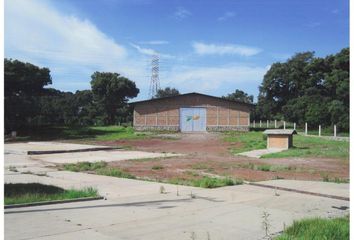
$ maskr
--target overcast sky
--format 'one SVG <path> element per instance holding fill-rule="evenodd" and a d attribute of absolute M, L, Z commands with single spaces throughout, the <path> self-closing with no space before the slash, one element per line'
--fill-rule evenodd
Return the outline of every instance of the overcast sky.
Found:
<path fill-rule="evenodd" d="M 297 52 L 315 51 L 317 56 L 323 56 L 335 53 L 349 46 L 349 2 L 341 0 L 220 0 L 169 1 L 163 0 L 62 0 L 58 1 L 42 0 L 5 0 L 5 57 L 30 62 L 39 66 L 50 68 L 53 81 L 52 87 L 65 91 L 76 91 L 90 88 L 90 76 L 95 71 L 112 71 L 117 72 L 135 81 L 141 92 L 136 100 L 147 99 L 150 80 L 150 65 L 151 56 L 158 52 L 161 58 L 160 69 L 160 79 L 161 87 L 171 86 L 179 89 L 182 93 L 197 92 L 218 96 L 233 92 L 237 88 L 258 97 L 258 88 L 265 73 L 272 63 L 285 60 Z"/>

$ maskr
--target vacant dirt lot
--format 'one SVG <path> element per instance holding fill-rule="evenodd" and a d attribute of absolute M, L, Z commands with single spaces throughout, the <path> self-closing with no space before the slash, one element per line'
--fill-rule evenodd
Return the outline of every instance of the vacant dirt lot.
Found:
<path fill-rule="evenodd" d="M 108 163 L 112 166 L 118 167 L 138 177 L 161 180 L 179 179 L 184 180 L 199 178 L 202 176 L 227 176 L 252 181 L 257 181 L 275 179 L 320 180 L 349 179 L 349 167 L 348 161 L 338 159 L 318 158 L 288 158 L 266 159 L 256 159 L 232 155 L 228 149 L 232 147 L 237 147 L 237 145 L 223 141 L 221 134 L 211 133 L 206 134 L 179 134 L 177 139 L 162 139 L 124 140 L 100 142 L 100 144 L 115 146 L 123 146 L 130 147 L 136 150 L 155 152 L 163 152 L 182 153 L 186 155 L 181 157 L 140 160 L 132 160 Z"/>

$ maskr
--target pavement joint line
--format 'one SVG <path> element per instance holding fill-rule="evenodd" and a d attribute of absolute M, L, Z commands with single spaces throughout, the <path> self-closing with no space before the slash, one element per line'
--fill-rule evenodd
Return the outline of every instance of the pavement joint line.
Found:
<path fill-rule="evenodd" d="M 300 193 L 310 195 L 323 197 L 335 199 L 341 200 L 350 201 L 350 199 L 349 197 L 345 197 L 333 195 L 325 194 L 321 193 L 317 193 L 313 192 L 300 190 L 288 188 L 275 186 L 263 184 L 248 182 L 247 184 L 254 186 L 262 187 L 267 188 L 292 192 Z"/>
<path fill-rule="evenodd" d="M 52 150 L 34 151 L 27 151 L 27 155 L 36 155 L 51 154 L 66 153 L 83 152 L 100 151 L 116 150 L 120 150 L 123 148 L 119 147 L 94 147 L 90 148 L 79 149 L 61 150 Z"/>
<path fill-rule="evenodd" d="M 28 203 L 18 204 L 4 205 L 4 209 L 8 209 L 19 208 L 28 207 L 39 206 L 48 205 L 59 204 L 77 202 L 82 202 L 86 201 L 101 200 L 105 198 L 101 196 L 99 197 L 94 197 L 80 198 L 63 200 L 45 201 L 40 202 Z"/>

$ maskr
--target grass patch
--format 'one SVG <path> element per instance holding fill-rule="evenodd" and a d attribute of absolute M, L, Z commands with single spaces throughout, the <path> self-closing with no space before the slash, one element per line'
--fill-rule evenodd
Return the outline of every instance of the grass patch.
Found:
<path fill-rule="evenodd" d="M 116 177 L 123 178 L 135 179 L 136 177 L 133 175 L 129 173 L 123 171 L 119 169 L 115 168 L 107 167 L 109 168 L 104 167 L 106 168 L 101 168 L 96 170 L 96 174 L 100 175 Z"/>
<path fill-rule="evenodd" d="M 195 187 L 208 188 L 214 188 L 226 186 L 238 185 L 243 184 L 243 180 L 239 179 L 223 178 L 217 178 L 205 176 L 204 177 L 197 179 L 184 179 L 178 178 L 170 179 L 169 178 L 168 183 L 180 185 L 186 185 Z"/>
<path fill-rule="evenodd" d="M 294 166 L 280 165 L 271 165 L 267 164 L 257 165 L 253 163 L 247 163 L 243 164 L 239 164 L 236 166 L 243 168 L 255 170 L 264 171 L 278 172 L 279 171 L 292 171 L 298 169 Z"/>
<path fill-rule="evenodd" d="M 349 159 L 349 142 L 343 141 L 338 141 L 316 137 L 308 137 L 300 135 L 294 135 L 293 142 L 294 147 L 290 149 L 277 153 L 267 154 L 262 156 L 262 158 L 275 158 L 298 157 L 323 157 L 334 158 Z M 235 154 L 242 152 L 266 148 L 266 140 L 262 132 L 229 132 L 225 134 L 225 141 L 235 143 L 239 143 L 237 147 L 230 149 L 231 152 Z"/>
<path fill-rule="evenodd" d="M 293 225 L 287 228 L 281 236 L 274 239 L 279 240 L 293 240 L 297 239 L 301 240 L 310 239 L 329 239 L 342 240 L 349 239 L 349 217 L 341 217 L 343 218 L 329 219 L 322 219 L 318 218 L 310 219 L 306 219 L 298 221 L 294 221 Z"/>
<path fill-rule="evenodd" d="M 231 151 L 234 154 L 258 149 L 262 149 L 266 148 L 266 141 L 262 136 L 262 132 L 256 132 L 250 131 L 252 132 L 228 132 L 224 134 L 226 135 L 224 139 L 224 140 L 228 142 L 236 143 L 237 144 L 238 142 L 238 146 L 236 148 L 232 148 Z"/>
<path fill-rule="evenodd" d="M 296 157 L 323 157 L 334 158 L 349 159 L 349 142 L 343 141 L 338 141 L 332 140 L 316 137 L 308 137 L 299 135 L 295 135 L 293 139 L 294 143 L 294 147 L 284 151 L 277 153 L 268 154 L 261 157 L 264 158 L 275 158 Z"/>
<path fill-rule="evenodd" d="M 78 172 L 85 171 L 94 171 L 99 169 L 104 168 L 107 166 L 107 163 L 102 161 L 98 162 L 92 162 L 94 163 L 86 162 L 81 162 L 74 164 L 64 164 L 64 169 L 68 171 Z"/>
<path fill-rule="evenodd" d="M 326 175 L 322 175 L 322 180 L 325 182 L 341 183 L 349 183 L 349 179 L 337 178 L 339 177 L 331 178 L 329 177 L 327 173 Z"/>
<path fill-rule="evenodd" d="M 115 177 L 126 178 L 135 179 L 135 176 L 120 169 L 107 166 L 106 162 L 100 161 L 102 162 L 92 162 L 94 163 L 86 162 L 82 162 L 75 164 L 64 164 L 63 167 L 64 170 L 78 172 L 92 172 L 98 175 L 110 176 Z"/>
<path fill-rule="evenodd" d="M 257 168 L 257 170 L 264 171 L 270 171 L 271 170 L 271 166 L 269 165 L 258 165 Z"/>
<path fill-rule="evenodd" d="M 225 178 L 218 178 L 205 176 L 201 177 L 199 174 L 192 171 L 187 171 L 186 174 L 191 176 L 187 178 L 175 178 L 164 180 L 157 180 L 155 181 L 180 185 L 184 185 L 197 187 L 208 188 L 212 188 L 242 184 L 243 180 L 239 179 Z M 117 168 L 107 166 L 107 163 L 103 162 L 97 162 L 93 163 L 85 162 L 74 164 L 66 164 L 61 168 L 69 171 L 82 172 L 90 172 L 99 175 L 109 176 L 116 177 L 124 178 L 137 179 L 137 177 L 129 173 Z M 157 165 L 152 167 L 153 170 L 159 170 L 163 169 L 163 166 Z M 141 180 L 145 180 L 152 181 L 152 179 L 148 179 L 140 178 Z M 193 177 L 192 179 L 189 178 Z"/>
<path fill-rule="evenodd" d="M 90 188 L 85 188 L 81 190 L 69 189 L 71 190 L 65 190 L 61 188 L 55 186 L 39 184 L 40 183 L 30 183 L 26 184 L 5 184 L 5 189 L 4 194 L 5 196 L 4 201 L 5 205 L 14 204 L 29 203 L 45 201 L 62 200 L 81 198 L 88 197 L 97 197 L 98 195 L 97 190 Z"/>
<path fill-rule="evenodd" d="M 18 137 L 14 140 L 8 140 L 11 141 L 40 141 L 63 140 L 73 140 L 96 141 L 107 141 L 125 139 L 138 139 L 147 138 L 153 135 L 155 133 L 143 132 L 135 132 L 132 127 L 114 126 L 104 126 L 100 127 L 90 126 L 85 127 L 73 126 L 63 126 L 61 127 L 43 127 L 23 129 L 18 131 Z"/>

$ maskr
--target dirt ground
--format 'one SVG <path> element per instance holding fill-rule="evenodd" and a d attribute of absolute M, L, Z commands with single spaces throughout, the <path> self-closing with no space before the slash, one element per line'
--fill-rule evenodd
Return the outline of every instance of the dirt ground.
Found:
<path fill-rule="evenodd" d="M 159 138 L 136 140 L 126 140 L 99 142 L 105 145 L 130 147 L 136 150 L 155 152 L 160 152 L 183 153 L 183 157 L 164 158 L 149 160 L 131 160 L 108 163 L 112 166 L 118 167 L 132 174 L 141 178 L 156 179 L 161 181 L 171 179 L 191 179 L 203 176 L 227 176 L 242 179 L 249 181 L 258 181 L 276 179 L 317 180 L 322 181 L 326 179 L 349 179 L 349 166 L 348 161 L 338 159 L 318 158 L 314 157 L 310 158 L 288 158 L 258 159 L 232 155 L 228 149 L 237 147 L 237 144 L 227 142 L 223 141 L 221 134 L 213 133 L 208 133 L 204 134 L 179 134 L 177 139 L 165 139 Z M 272 165 L 272 170 L 257 170 L 257 166 Z"/>

